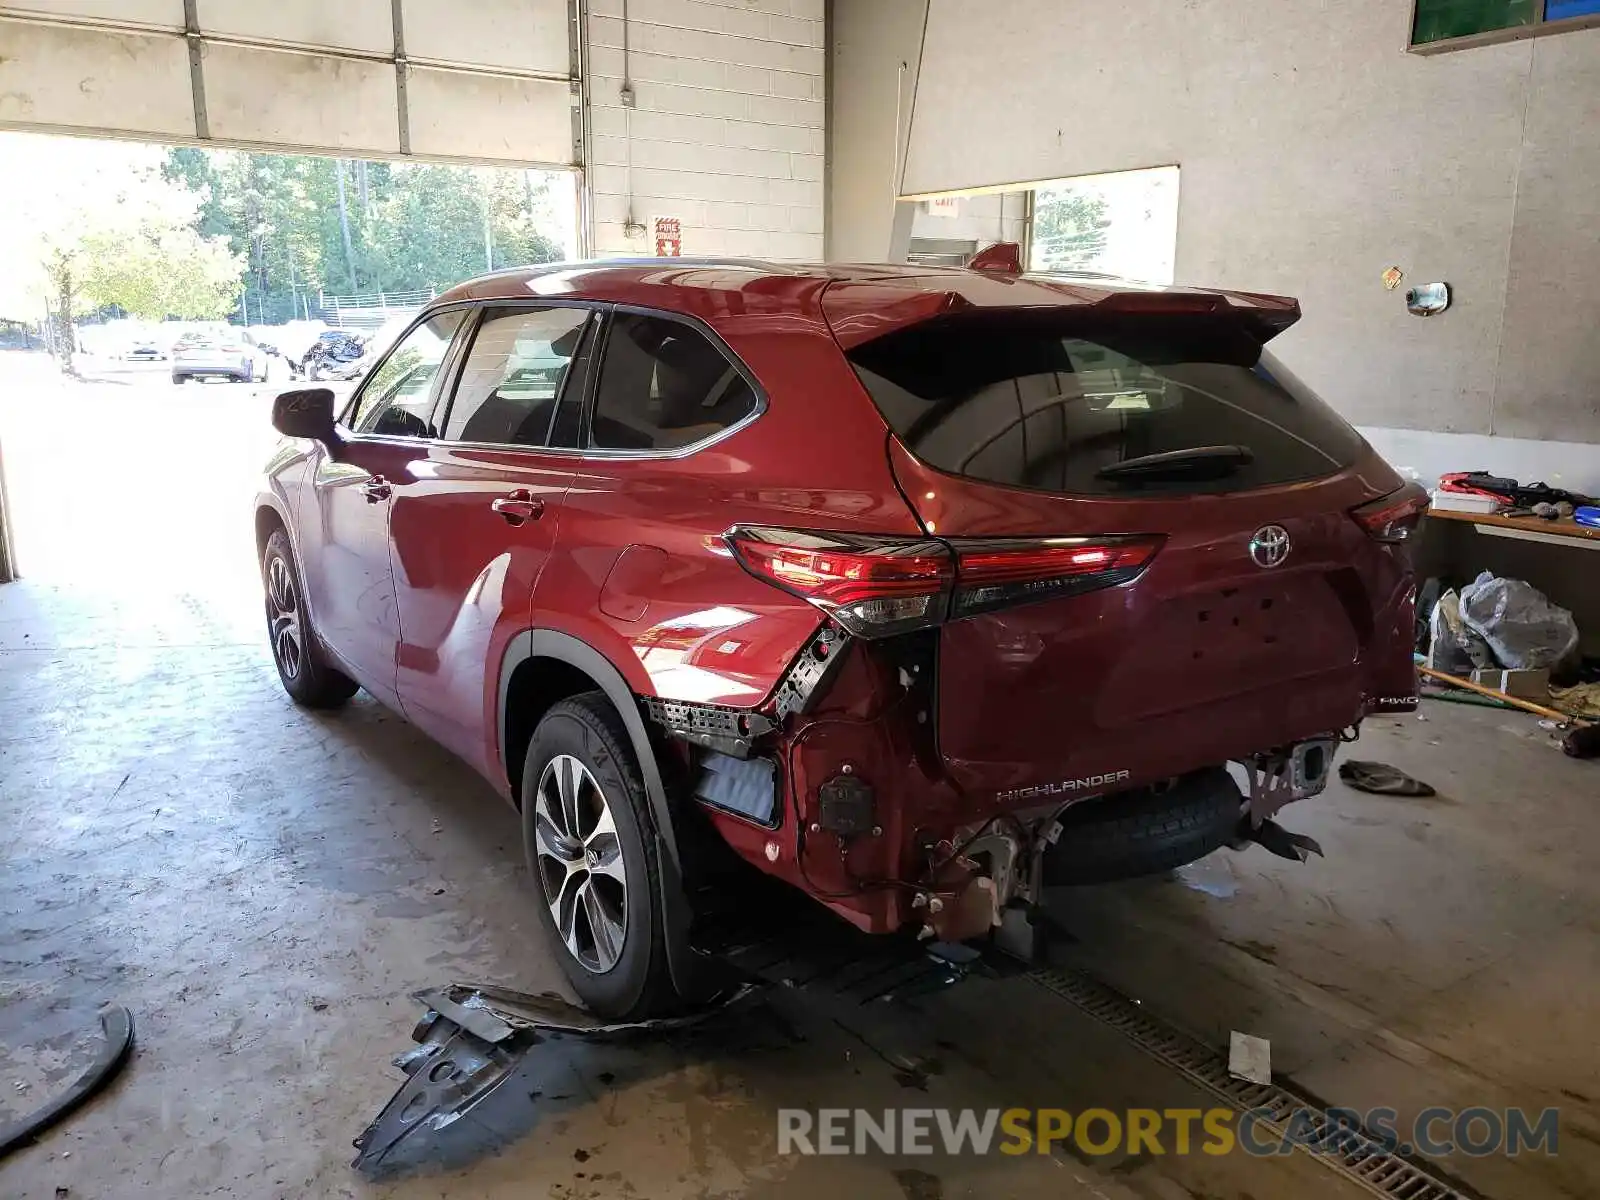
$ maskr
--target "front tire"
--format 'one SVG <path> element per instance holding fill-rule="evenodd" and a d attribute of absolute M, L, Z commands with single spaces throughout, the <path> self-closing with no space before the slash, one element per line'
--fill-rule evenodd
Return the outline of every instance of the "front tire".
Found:
<path fill-rule="evenodd" d="M 181 385 L 186 384 L 189 380 L 189 376 L 185 374 L 174 372 L 171 376 L 171 380 L 174 385 Z"/>
<path fill-rule="evenodd" d="M 610 1020 L 639 1020 L 671 1010 L 677 1001 L 668 968 L 656 843 L 649 816 L 649 802 L 626 730 L 604 693 L 595 691 L 568 698 L 551 708 L 534 731 L 524 764 L 521 794 L 525 854 L 539 897 L 539 917 L 570 985 L 587 1008 Z"/>
<path fill-rule="evenodd" d="M 350 700 L 360 685 L 327 663 L 305 609 L 303 588 L 286 534 L 280 529 L 270 534 L 263 557 L 263 577 L 269 641 L 282 686 L 296 703 L 309 708 L 334 708 Z"/>

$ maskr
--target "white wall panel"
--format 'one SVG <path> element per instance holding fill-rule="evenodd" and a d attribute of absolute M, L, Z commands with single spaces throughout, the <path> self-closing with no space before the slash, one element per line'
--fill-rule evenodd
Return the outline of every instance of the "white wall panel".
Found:
<path fill-rule="evenodd" d="M 566 0 L 404 0 L 403 18 L 407 53 L 415 57 L 451 62 L 488 65 L 551 74 L 565 74 L 569 69 L 568 8 Z"/>
<path fill-rule="evenodd" d="M 412 153 L 417 155 L 490 159 L 515 158 L 553 164 L 571 162 L 573 157 L 573 131 L 570 86 L 566 82 L 521 78 L 508 78 L 424 68 L 412 68 L 408 86 Z"/>
<path fill-rule="evenodd" d="M 387 64 L 300 53 L 267 51 L 209 43 L 204 52 L 207 103 L 212 137 L 229 141 L 333 147 L 341 153 L 393 154 L 399 150 L 394 69 Z"/>
<path fill-rule="evenodd" d="M 1533 43 L 1533 68 L 1510 249 L 1504 325 L 1493 415 L 1493 429 L 1539 438 L 1600 441 L 1600 348 L 1596 344 L 1596 309 L 1600 302 L 1600 36 L 1555 36 Z M 1596 453 L 1590 479 L 1600 475 L 1600 453 Z"/>
<path fill-rule="evenodd" d="M 0 126 L 266 147 L 345 156 L 415 155 L 541 165 L 575 164 L 569 0 L 402 0 L 403 68 L 397 68 L 393 0 L 197 0 L 200 77 L 192 73 L 182 0 L 0 0 Z"/>
<path fill-rule="evenodd" d="M 202 32 L 387 54 L 393 50 L 392 15 L 391 0 L 340 0 L 336 4 L 323 0 L 221 0 L 198 0 L 197 11 Z M 180 3 L 179 22 L 183 17 Z"/>
<path fill-rule="evenodd" d="M 1163 0 L 1063 4 L 1058 0 L 931 0 L 902 190 L 914 194 L 1176 164 L 1183 170 L 1177 263 L 1178 281 L 1298 294 L 1306 316 L 1280 343 L 1286 362 L 1354 421 L 1378 426 L 1600 442 L 1600 349 L 1591 315 L 1600 307 L 1600 241 L 1594 232 L 1600 191 L 1600 29 L 1430 56 L 1407 55 L 1408 0 L 1343 0 L 1338 4 L 1216 0 L 1182 6 Z M 1378 280 L 1390 264 L 1406 271 L 1406 284 L 1448 281 L 1456 303 L 1438 319 L 1418 320 Z M 1003 70 L 972 47 L 1005 46 Z"/>
<path fill-rule="evenodd" d="M 174 37 L 43 26 L 0 18 L 0 123 L 16 126 L 57 127 L 69 132 L 136 133 L 158 138 L 192 136 L 194 128 L 187 53 L 183 40 Z"/>
<path fill-rule="evenodd" d="M 184 28 L 184 0 L 13 0 L 0 8 L 21 13 L 35 13 L 100 21 L 148 25 L 176 29 Z"/>

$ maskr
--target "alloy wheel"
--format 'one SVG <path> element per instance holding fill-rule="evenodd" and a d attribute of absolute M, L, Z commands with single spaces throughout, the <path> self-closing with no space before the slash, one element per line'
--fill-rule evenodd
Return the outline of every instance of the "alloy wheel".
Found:
<path fill-rule="evenodd" d="M 545 767 L 535 792 L 535 845 L 538 874 L 557 931 L 570 954 L 589 971 L 602 975 L 612 969 L 621 957 L 627 930 L 627 873 L 612 811 L 602 789 L 588 768 L 575 756 L 563 754 L 555 756 Z"/>
<path fill-rule="evenodd" d="M 269 630 L 274 656 L 285 677 L 290 680 L 299 676 L 304 660 L 304 643 L 295 582 L 287 562 L 276 554 L 269 559 L 267 570 L 267 599 Z"/>

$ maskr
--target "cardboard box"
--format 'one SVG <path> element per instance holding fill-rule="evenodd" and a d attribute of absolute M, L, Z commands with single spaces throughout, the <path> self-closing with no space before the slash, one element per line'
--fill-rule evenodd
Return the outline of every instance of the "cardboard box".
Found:
<path fill-rule="evenodd" d="M 1478 669 L 1472 672 L 1472 682 L 1516 697 L 1541 702 L 1549 702 L 1549 670 L 1541 668 L 1536 670 Z"/>

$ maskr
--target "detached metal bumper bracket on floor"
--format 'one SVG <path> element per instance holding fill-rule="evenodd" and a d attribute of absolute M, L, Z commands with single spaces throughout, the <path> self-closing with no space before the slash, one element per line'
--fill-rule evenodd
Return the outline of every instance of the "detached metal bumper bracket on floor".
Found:
<path fill-rule="evenodd" d="M 491 986 L 455 983 L 443 988 L 422 990 L 412 996 L 427 1010 L 411 1034 L 418 1045 L 393 1059 L 408 1079 L 353 1143 L 359 1152 L 351 1165 L 359 1170 L 372 1171 L 401 1142 L 422 1130 L 439 1131 L 456 1122 L 485 1100 L 547 1032 L 589 1037 L 606 1037 L 640 1031 L 662 1031 L 689 1026 L 747 997 L 755 988 L 747 986 L 732 991 L 718 1001 L 686 1016 L 627 1023 L 606 1022 L 552 994 L 530 994 Z"/>

